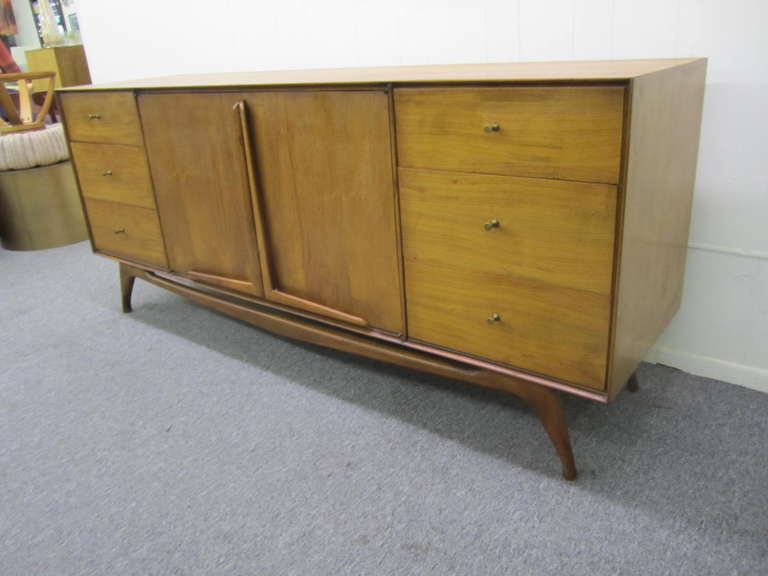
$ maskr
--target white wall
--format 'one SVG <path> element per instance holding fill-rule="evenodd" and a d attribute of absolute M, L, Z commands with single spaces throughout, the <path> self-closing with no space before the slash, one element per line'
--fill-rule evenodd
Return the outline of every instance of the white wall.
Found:
<path fill-rule="evenodd" d="M 95 82 L 178 73 L 315 67 L 528 60 L 701 56 L 710 57 L 699 165 L 683 307 L 659 343 L 656 358 L 673 366 L 768 391 L 768 156 L 764 139 L 768 129 L 768 5 L 764 0 L 421 0 L 323 0 L 279 0 L 275 1 L 227 0 L 194 3 L 189 0 L 133 0 L 130 11 L 118 0 L 78 0 L 82 32 Z"/>

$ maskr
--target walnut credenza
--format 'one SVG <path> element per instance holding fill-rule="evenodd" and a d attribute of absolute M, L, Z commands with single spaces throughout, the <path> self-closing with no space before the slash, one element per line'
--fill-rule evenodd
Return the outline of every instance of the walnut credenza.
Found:
<path fill-rule="evenodd" d="M 129 311 L 134 278 L 140 278 L 275 333 L 332 348 L 517 394 L 533 407 L 557 449 L 567 480 L 577 475 L 558 392 L 568 392 L 607 403 L 632 379 L 635 368 L 680 306 L 706 67 L 703 59 L 504 64 L 296 71 L 178 77 L 67 89 L 59 93 L 94 251 L 119 260 L 124 310 Z"/>

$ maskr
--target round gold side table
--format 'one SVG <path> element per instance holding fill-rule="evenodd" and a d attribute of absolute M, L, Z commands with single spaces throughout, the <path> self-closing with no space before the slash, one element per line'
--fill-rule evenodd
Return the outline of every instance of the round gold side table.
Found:
<path fill-rule="evenodd" d="M 51 165 L 21 170 L 0 171 L 0 240 L 4 248 L 11 250 L 36 250 L 66 245 L 87 239 L 88 235 L 71 163 L 66 161 Z"/>

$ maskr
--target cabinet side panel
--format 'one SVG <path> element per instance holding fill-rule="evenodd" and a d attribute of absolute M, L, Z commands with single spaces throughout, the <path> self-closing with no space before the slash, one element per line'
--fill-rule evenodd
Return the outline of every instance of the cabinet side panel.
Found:
<path fill-rule="evenodd" d="M 631 85 L 632 96 L 623 224 L 617 291 L 614 344 L 608 392 L 612 396 L 618 393 L 674 315 L 680 305 L 688 239 L 691 207 L 695 177 L 707 60 L 702 60 L 634 79 Z"/>

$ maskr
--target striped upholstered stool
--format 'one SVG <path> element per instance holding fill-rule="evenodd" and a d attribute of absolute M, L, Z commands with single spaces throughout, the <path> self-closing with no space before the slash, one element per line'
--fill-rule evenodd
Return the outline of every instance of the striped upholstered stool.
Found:
<path fill-rule="evenodd" d="M 47 248 L 78 242 L 87 238 L 87 231 L 78 195 L 62 125 L 58 124 L 44 125 L 46 106 L 33 119 L 29 99 L 29 80 L 20 74 L 0 75 L 0 105 L 3 115 L 0 140 L 0 240 L 5 248 L 13 250 L 31 250 Z M 19 111 L 2 80 L 10 77 L 18 84 Z M 52 98 L 52 87 L 48 91 Z"/>

